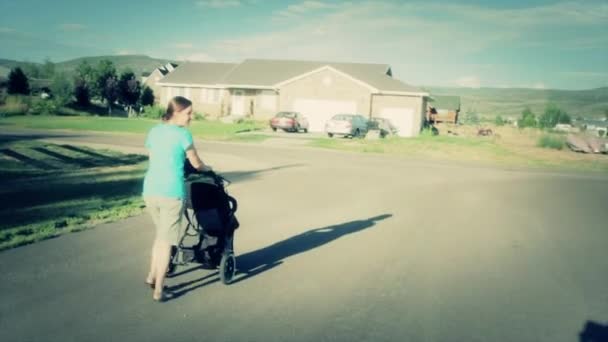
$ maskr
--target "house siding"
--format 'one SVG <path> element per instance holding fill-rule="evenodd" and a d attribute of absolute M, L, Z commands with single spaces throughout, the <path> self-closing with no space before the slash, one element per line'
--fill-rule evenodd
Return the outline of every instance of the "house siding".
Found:
<path fill-rule="evenodd" d="M 357 113 L 369 116 L 370 102 L 370 89 L 332 70 L 326 69 L 307 76 L 282 86 L 279 93 L 279 109 L 288 111 L 293 109 L 295 99 L 312 99 L 342 101 L 356 101 Z M 328 85 L 326 80 L 331 80 Z"/>
<path fill-rule="evenodd" d="M 378 116 L 384 108 L 410 108 L 413 112 L 414 122 L 412 123 L 413 131 L 411 132 L 411 136 L 415 136 L 419 134 L 425 119 L 426 113 L 426 98 L 421 96 L 388 95 L 373 95 L 372 106 L 372 116 Z"/>

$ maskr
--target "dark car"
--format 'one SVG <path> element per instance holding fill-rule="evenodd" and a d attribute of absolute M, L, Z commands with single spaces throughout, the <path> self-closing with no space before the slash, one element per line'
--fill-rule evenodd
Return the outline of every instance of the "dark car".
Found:
<path fill-rule="evenodd" d="M 278 129 L 280 129 L 287 131 L 296 132 L 303 130 L 305 133 L 308 132 L 309 124 L 307 119 L 303 115 L 298 112 L 278 112 L 270 121 L 270 126 L 274 132 Z"/>
<path fill-rule="evenodd" d="M 378 117 L 373 117 L 369 122 L 369 130 L 378 130 L 380 137 L 384 138 L 389 135 L 393 135 L 397 133 L 397 128 L 393 125 L 389 119 Z"/>

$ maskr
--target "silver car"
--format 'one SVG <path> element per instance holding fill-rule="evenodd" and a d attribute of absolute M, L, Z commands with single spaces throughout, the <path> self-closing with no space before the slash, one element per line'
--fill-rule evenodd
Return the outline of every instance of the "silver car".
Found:
<path fill-rule="evenodd" d="M 357 114 L 337 114 L 327 121 L 325 127 L 325 131 L 329 137 L 338 136 L 363 137 L 367 134 L 368 128 L 368 120 L 364 116 Z"/>

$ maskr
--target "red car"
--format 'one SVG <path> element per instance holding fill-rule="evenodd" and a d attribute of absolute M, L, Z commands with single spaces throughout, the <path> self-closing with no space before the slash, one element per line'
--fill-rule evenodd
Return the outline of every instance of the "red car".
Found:
<path fill-rule="evenodd" d="M 270 126 L 274 132 L 275 130 L 280 129 L 287 131 L 298 132 L 302 129 L 305 133 L 308 132 L 309 125 L 308 121 L 304 116 L 297 112 L 278 112 L 270 121 Z"/>

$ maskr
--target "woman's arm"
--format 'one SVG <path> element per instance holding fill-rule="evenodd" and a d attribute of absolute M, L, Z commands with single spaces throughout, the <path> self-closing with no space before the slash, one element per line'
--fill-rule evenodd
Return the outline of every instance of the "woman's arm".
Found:
<path fill-rule="evenodd" d="M 187 158 L 192 166 L 199 171 L 203 171 L 211 169 L 210 168 L 202 162 L 193 144 L 186 150 L 186 154 Z"/>

